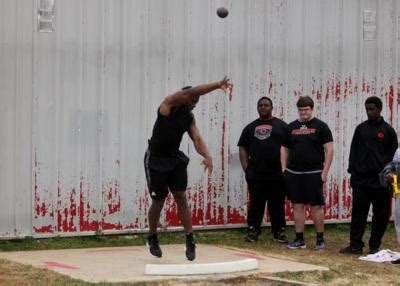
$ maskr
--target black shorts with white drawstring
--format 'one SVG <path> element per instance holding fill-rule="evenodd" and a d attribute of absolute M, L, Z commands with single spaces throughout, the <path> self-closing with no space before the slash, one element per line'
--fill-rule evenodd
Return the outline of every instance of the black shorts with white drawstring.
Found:
<path fill-rule="evenodd" d="M 323 184 L 321 176 L 322 171 L 308 172 L 297 172 L 286 169 L 284 173 L 284 177 L 287 194 L 288 199 L 293 203 L 298 204 L 307 204 L 313 206 L 321 206 L 325 204 L 323 192 Z"/>

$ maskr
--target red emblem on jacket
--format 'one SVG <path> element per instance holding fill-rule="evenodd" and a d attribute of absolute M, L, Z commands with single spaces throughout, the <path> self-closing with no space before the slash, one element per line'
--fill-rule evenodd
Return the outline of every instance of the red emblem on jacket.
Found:
<path fill-rule="evenodd" d="M 385 136 L 383 132 L 381 132 L 377 134 L 377 137 L 380 138 L 384 138 Z"/>

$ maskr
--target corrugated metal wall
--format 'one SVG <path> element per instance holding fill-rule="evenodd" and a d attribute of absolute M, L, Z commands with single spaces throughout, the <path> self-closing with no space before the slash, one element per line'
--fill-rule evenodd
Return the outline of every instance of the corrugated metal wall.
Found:
<path fill-rule="evenodd" d="M 398 111 L 400 96 L 399 52 L 400 26 L 400 0 L 332 0 L 328 1 L 306 0 L 247 1 L 181 0 L 55 0 L 53 33 L 41 33 L 37 31 L 38 0 L 0 0 L 0 135 L 2 139 L 0 154 L 0 237 L 62 235 L 77 235 L 92 231 L 143 231 L 147 226 L 146 215 L 149 205 L 142 160 L 158 106 L 163 97 L 185 85 L 193 85 L 221 79 L 227 73 L 234 85 L 231 95 L 216 91 L 202 99 L 195 113 L 200 130 L 210 148 L 216 169 L 210 177 L 204 174 L 200 165 L 201 160 L 186 135 L 180 148 L 190 156 L 188 193 L 195 226 L 206 227 L 241 225 L 245 222 L 247 194 L 238 156 L 237 141 L 243 127 L 257 117 L 256 100 L 262 95 L 270 96 L 274 101 L 275 115 L 289 121 L 296 119 L 295 101 L 299 95 L 310 95 L 316 100 L 316 115 L 328 123 L 335 135 L 335 155 L 326 190 L 326 220 L 343 221 L 350 217 L 351 194 L 346 172 L 350 141 L 356 125 L 366 118 L 363 103 L 367 96 L 376 95 L 384 100 L 384 116 L 397 130 L 399 126 Z M 163 227 L 171 229 L 179 225 L 174 204 L 168 200 L 162 220 Z M 224 5 L 231 11 L 226 19 L 217 18 L 215 10 Z M 290 221 L 293 215 L 287 204 L 287 217 Z"/>

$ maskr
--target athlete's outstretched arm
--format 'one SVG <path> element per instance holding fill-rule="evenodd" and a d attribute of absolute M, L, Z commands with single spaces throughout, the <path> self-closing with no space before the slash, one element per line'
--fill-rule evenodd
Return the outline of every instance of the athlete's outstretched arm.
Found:
<path fill-rule="evenodd" d="M 178 91 L 175 93 L 166 97 L 163 101 L 160 106 L 160 110 L 161 114 L 165 115 L 169 115 L 170 111 L 172 107 L 189 103 L 193 101 L 197 101 L 198 97 L 206 94 L 217 89 L 221 89 L 225 91 L 229 88 L 230 84 L 229 79 L 226 75 L 221 81 L 205 84 L 200 85 L 186 89 Z"/>
<path fill-rule="evenodd" d="M 203 164 L 205 169 L 207 169 L 209 174 L 211 174 L 213 167 L 212 159 L 210 155 L 209 151 L 201 136 L 199 131 L 195 123 L 195 122 L 194 118 L 193 121 L 189 131 L 189 135 L 193 142 L 196 150 L 204 159 L 201 164 Z"/>

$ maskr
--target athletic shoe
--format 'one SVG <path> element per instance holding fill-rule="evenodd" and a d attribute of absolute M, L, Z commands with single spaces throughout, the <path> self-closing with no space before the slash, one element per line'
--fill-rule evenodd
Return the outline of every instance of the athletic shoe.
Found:
<path fill-rule="evenodd" d="M 195 258 L 196 257 L 195 248 L 196 247 L 195 244 L 194 240 L 193 235 L 192 233 L 186 235 L 186 249 L 185 254 L 187 258 L 189 261 L 193 261 Z"/>
<path fill-rule="evenodd" d="M 247 231 L 247 233 L 245 237 L 245 241 L 248 242 L 254 242 L 258 240 L 258 238 L 259 232 L 254 228 L 256 227 L 250 226 Z"/>
<path fill-rule="evenodd" d="M 157 234 L 153 234 L 148 236 L 147 244 L 149 248 L 151 254 L 156 257 L 162 257 L 162 253 L 161 249 L 159 245 Z"/>
<path fill-rule="evenodd" d="M 295 239 L 295 240 L 288 244 L 287 247 L 290 249 L 301 249 L 299 248 L 303 249 L 306 248 L 306 245 L 304 240 Z"/>
<path fill-rule="evenodd" d="M 325 241 L 323 240 L 317 240 L 315 246 L 314 245 L 314 250 L 324 250 L 326 246 Z"/>
<path fill-rule="evenodd" d="M 375 253 L 379 252 L 379 248 L 370 248 L 368 254 L 375 254 Z"/>
<path fill-rule="evenodd" d="M 273 238 L 272 240 L 276 242 L 283 243 L 288 243 L 288 240 L 286 236 L 283 232 L 280 232 L 273 234 Z"/>
<path fill-rule="evenodd" d="M 356 247 L 349 245 L 351 246 L 348 246 L 344 248 L 340 249 L 340 251 L 339 252 L 343 254 L 362 254 L 363 252 L 361 247 Z"/>

